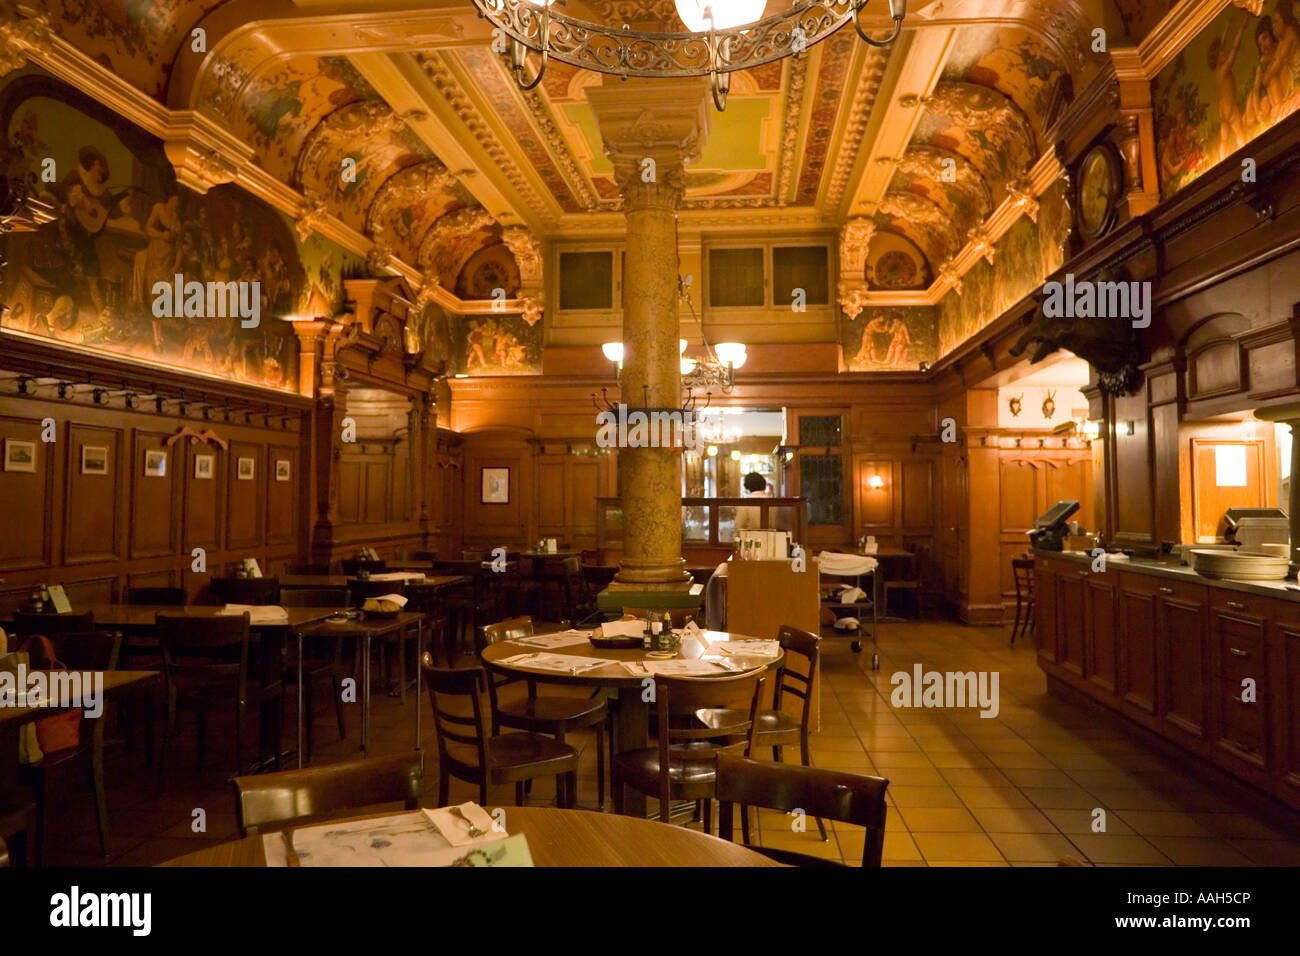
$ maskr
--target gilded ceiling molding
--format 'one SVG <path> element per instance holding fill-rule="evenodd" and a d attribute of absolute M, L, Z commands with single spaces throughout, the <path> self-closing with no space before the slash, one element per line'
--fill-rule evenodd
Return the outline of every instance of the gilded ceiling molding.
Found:
<path fill-rule="evenodd" d="M 956 186 L 975 203 L 980 219 L 986 218 L 993 210 L 992 194 L 988 183 L 969 159 L 954 150 L 923 144 L 910 146 L 897 162 L 897 169 L 902 173 L 940 183 Z"/>
<path fill-rule="evenodd" d="M 240 141 L 227 130 L 202 114 L 188 111 L 171 115 L 169 124 L 162 135 L 164 150 L 174 169 L 178 182 L 200 194 L 205 193 L 214 186 L 235 181 L 241 169 L 251 163 L 254 154 L 251 148 Z"/>
<path fill-rule="evenodd" d="M 419 203 L 430 204 L 442 195 L 452 203 L 463 202 L 457 199 L 457 188 L 464 171 L 454 173 L 438 160 L 427 161 L 398 170 L 379 187 L 366 214 L 364 231 L 377 241 L 381 239 L 403 240 L 413 249 L 417 248 L 422 235 L 416 236 L 408 229 L 407 235 L 391 236 L 391 221 L 402 209 Z M 412 226 L 424 225 L 416 221 Z"/>
<path fill-rule="evenodd" d="M 306 199 L 300 208 L 296 220 L 296 231 L 300 242 L 306 242 L 316 231 L 321 223 L 328 215 L 327 206 L 319 199 Z"/>
<path fill-rule="evenodd" d="M 1262 8 L 1261 0 L 1182 0 L 1136 47 L 1141 79 L 1152 80 L 1228 6 L 1235 5 L 1257 16 Z"/>
<path fill-rule="evenodd" d="M 550 206 L 524 175 L 483 117 L 472 103 L 440 56 L 416 53 L 416 61 L 465 127 L 505 176 L 518 195 L 534 210 L 548 226 L 557 222 Z"/>
<path fill-rule="evenodd" d="M 0 8 L 0 77 L 5 76 L 23 67 L 30 58 L 50 55 L 53 48 L 53 34 L 46 14 L 37 14 L 33 8 L 5 2 Z"/>
<path fill-rule="evenodd" d="M 521 315 L 530 326 L 542 319 L 545 294 L 541 246 L 536 237 L 526 228 L 515 226 L 502 231 L 502 240 L 513 255 L 519 270 L 521 283 L 518 297 L 522 308 Z"/>
<path fill-rule="evenodd" d="M 778 183 L 775 195 L 779 206 L 786 206 L 792 195 L 792 183 L 798 156 L 796 148 L 801 127 L 805 84 L 810 56 L 801 56 L 789 60 L 789 85 L 782 122 L 782 132 L 778 165 Z"/>
<path fill-rule="evenodd" d="M 593 188 L 575 162 L 563 135 L 554 122 L 544 100 L 536 89 L 528 91 L 519 91 L 513 79 L 508 73 L 502 59 L 496 58 L 497 65 L 521 98 L 540 136 L 565 177 L 566 184 L 586 210 L 593 210 L 601 203 Z"/>
<path fill-rule="evenodd" d="M 456 277 L 455 263 L 446 258 L 445 247 L 458 237 L 464 237 L 497 224 L 495 218 L 479 205 L 458 209 L 439 218 L 427 231 L 419 246 L 417 261 L 423 274 L 431 271 L 442 277 L 443 284 L 454 284 Z"/>
<path fill-rule="evenodd" d="M 837 293 L 837 300 L 844 314 L 850 318 L 855 317 L 867 304 L 868 285 L 865 277 L 865 273 L 870 243 L 877 230 L 874 221 L 866 218 L 855 218 L 845 223 L 839 232 L 839 283 Z"/>
<path fill-rule="evenodd" d="M 844 127 L 845 131 L 836 150 L 834 164 L 827 186 L 824 207 L 837 208 L 847 188 L 850 175 L 872 116 L 888 59 L 888 51 L 874 49 L 862 44 L 858 46 L 864 58 L 853 85 L 854 93 Z"/>

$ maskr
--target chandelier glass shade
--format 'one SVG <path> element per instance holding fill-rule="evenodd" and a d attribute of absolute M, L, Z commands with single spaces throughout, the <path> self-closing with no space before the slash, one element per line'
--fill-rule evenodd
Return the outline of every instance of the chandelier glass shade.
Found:
<path fill-rule="evenodd" d="M 875 47 L 887 47 L 900 36 L 907 0 L 887 0 L 893 32 L 882 40 L 868 36 L 858 19 L 870 0 L 798 0 L 789 7 L 761 20 L 765 0 L 674 0 L 677 11 L 687 29 L 682 32 L 652 32 L 632 29 L 625 24 L 598 23 L 565 15 L 556 9 L 564 0 L 472 0 L 479 13 L 507 38 L 511 70 L 522 90 L 537 87 L 551 58 L 578 68 L 625 77 L 710 77 L 715 107 L 724 110 L 732 73 L 802 53 L 851 21 L 862 40 Z M 528 54 L 537 55 L 531 77 Z"/>

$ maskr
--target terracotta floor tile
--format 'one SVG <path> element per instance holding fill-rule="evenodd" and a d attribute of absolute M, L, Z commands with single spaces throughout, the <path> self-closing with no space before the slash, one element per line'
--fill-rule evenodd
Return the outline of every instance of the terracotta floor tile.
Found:
<path fill-rule="evenodd" d="M 1011 787 L 1012 783 L 1003 772 L 994 768 L 941 768 L 940 772 L 946 782 L 954 786 L 989 787 Z"/>
<path fill-rule="evenodd" d="M 904 808 L 960 808 L 964 805 L 954 790 L 948 787 L 932 786 L 896 786 L 891 784 L 888 792 L 897 807 Z"/>
<path fill-rule="evenodd" d="M 984 862 L 1004 862 L 1004 858 L 988 836 L 981 833 L 949 833 L 923 832 L 912 834 L 916 844 L 927 861 Z"/>
<path fill-rule="evenodd" d="M 963 808 L 929 808 L 901 807 L 898 813 L 907 829 L 914 834 L 926 832 L 939 832 L 950 833 L 961 832 L 974 833 L 979 831 L 979 826 L 971 812 Z"/>
<path fill-rule="evenodd" d="M 919 768 L 898 768 L 879 774 L 890 780 L 892 786 L 942 786 L 947 783 L 938 770 Z"/>
<path fill-rule="evenodd" d="M 1292 842 L 1277 840 L 1229 839 L 1227 843 L 1259 865 L 1300 867 L 1300 842 Z"/>
<path fill-rule="evenodd" d="M 1007 769 L 1002 771 L 1012 784 L 1023 788 L 1052 789 L 1068 788 L 1079 785 L 1062 771 L 1046 769 Z"/>
<path fill-rule="evenodd" d="M 968 808 L 999 808 L 1003 809 L 1032 808 L 1034 804 L 1019 790 L 1012 787 L 976 787 L 958 786 L 954 788 L 957 795 Z"/>
<path fill-rule="evenodd" d="M 987 756 L 993 765 L 1004 770 L 1054 770 L 1058 769 L 1054 763 L 1042 755 L 1032 752 L 992 752 Z"/>
<path fill-rule="evenodd" d="M 1135 832 L 1148 837 L 1165 836 L 1206 838 L 1216 836 L 1216 831 L 1211 829 L 1203 822 L 1191 814 L 1162 811 L 1130 810 L 1113 810 L 1111 817 L 1122 821 L 1130 826 Z"/>
<path fill-rule="evenodd" d="M 1114 835 L 1131 835 L 1135 831 L 1115 812 L 1107 811 L 1104 818 L 1096 818 L 1091 808 L 1068 809 L 1050 808 L 1043 808 L 1042 812 L 1049 818 L 1060 832 L 1067 834 L 1085 834 L 1099 832 Z M 1094 831 L 1093 826 L 1096 819 L 1104 819 L 1105 831 Z"/>
<path fill-rule="evenodd" d="M 891 830 L 887 824 L 882 853 L 882 861 L 919 860 L 923 859 L 922 855 L 910 833 L 902 829 Z M 861 837 L 856 844 L 851 841 L 846 842 L 841 836 L 841 845 L 848 859 L 861 859 Z"/>
<path fill-rule="evenodd" d="M 1057 833 L 990 832 L 989 837 L 995 845 L 1009 861 L 1055 862 L 1065 856 L 1075 854 L 1076 849 L 1067 838 Z"/>
<path fill-rule="evenodd" d="M 1055 833 L 1059 832 L 1051 820 L 1038 810 L 1029 808 L 972 808 L 971 813 L 987 833 Z"/>
<path fill-rule="evenodd" d="M 1091 809 L 1097 806 L 1104 806 L 1094 796 L 1079 788 L 1022 788 L 1022 791 L 1035 807 L 1042 809 Z"/>
<path fill-rule="evenodd" d="M 1225 841 L 1221 840 L 1178 836 L 1149 836 L 1150 842 L 1177 865 L 1192 866 L 1247 866 L 1254 865 L 1251 859 Z"/>
<path fill-rule="evenodd" d="M 1171 863 L 1172 862 L 1146 840 L 1139 836 L 1100 834 L 1070 835 L 1071 842 L 1081 851 L 1088 861 L 1099 864 L 1116 864 L 1139 865 Z"/>
<path fill-rule="evenodd" d="M 1203 825 L 1209 833 L 1221 837 L 1270 840 L 1286 839 L 1287 834 L 1259 820 L 1240 813 L 1193 813 L 1197 822 Z"/>
<path fill-rule="evenodd" d="M 883 773 L 894 770 L 922 768 L 923 769 L 934 769 L 930 759 L 923 753 L 889 752 L 878 752 L 872 755 L 872 760 L 879 772 Z"/>

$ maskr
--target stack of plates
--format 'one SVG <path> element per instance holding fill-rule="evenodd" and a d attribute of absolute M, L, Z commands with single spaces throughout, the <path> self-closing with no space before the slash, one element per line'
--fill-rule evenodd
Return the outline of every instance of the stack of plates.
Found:
<path fill-rule="evenodd" d="M 1247 581 L 1265 581 L 1282 580 L 1287 577 L 1289 562 L 1287 557 L 1257 552 L 1239 551 L 1235 552 L 1205 549 L 1194 549 L 1190 551 L 1193 568 L 1197 573 L 1208 577 Z"/>

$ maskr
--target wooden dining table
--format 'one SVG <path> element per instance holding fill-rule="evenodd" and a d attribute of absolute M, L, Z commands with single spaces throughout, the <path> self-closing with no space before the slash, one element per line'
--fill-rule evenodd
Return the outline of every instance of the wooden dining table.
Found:
<path fill-rule="evenodd" d="M 622 666 L 622 662 L 646 662 L 652 660 L 643 648 L 602 649 L 587 642 L 546 650 L 548 654 L 607 659 L 609 664 L 576 674 L 531 670 L 525 666 L 503 663 L 504 659 L 540 649 L 512 641 L 502 641 L 484 647 L 481 658 L 486 668 L 500 674 L 545 684 L 608 688 L 617 691 L 617 704 L 614 731 L 617 753 L 648 747 L 650 707 L 643 694 L 646 678 L 632 675 Z M 693 659 L 703 656 L 711 644 L 727 641 L 756 639 L 744 635 L 704 630 L 699 641 L 682 638 L 676 659 Z M 630 788 L 624 805 L 627 813 L 641 817 L 646 813 L 646 796 Z M 756 668 L 768 672 L 779 667 L 785 658 L 783 652 Z"/>
<path fill-rule="evenodd" d="M 642 818 L 572 809 L 509 806 L 504 808 L 504 826 L 510 835 L 523 834 L 536 867 L 776 867 L 782 865 L 744 846 L 690 829 Z M 165 867 L 266 867 L 263 836 L 254 835 L 199 850 L 160 864 Z M 382 813 L 352 816 L 334 823 L 390 816 Z"/>
<path fill-rule="evenodd" d="M 330 574 L 326 575 L 310 574 L 283 575 L 279 580 L 281 589 L 346 588 L 359 579 L 354 575 Z M 437 589 L 465 582 L 467 578 L 461 575 L 426 575 L 421 579 L 413 579 L 409 581 L 394 581 L 395 586 L 408 583 Z M 414 571 L 410 573 L 418 574 L 422 572 Z M 371 581 L 376 580 L 372 574 Z"/>

